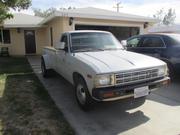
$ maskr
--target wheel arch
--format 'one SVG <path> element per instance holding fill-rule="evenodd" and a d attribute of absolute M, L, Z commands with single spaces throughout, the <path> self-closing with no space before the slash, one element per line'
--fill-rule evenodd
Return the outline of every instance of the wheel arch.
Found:
<path fill-rule="evenodd" d="M 174 66 L 173 63 L 169 60 L 164 58 L 160 59 L 165 62 L 167 65 L 167 66 L 171 66 L 174 70 Z"/>
<path fill-rule="evenodd" d="M 44 63 L 46 67 L 46 69 L 51 69 L 50 66 L 50 61 L 48 55 L 42 55 L 41 58 L 41 60 L 44 60 Z"/>
<path fill-rule="evenodd" d="M 78 80 L 77 81 L 78 77 L 81 77 L 85 82 L 86 84 L 86 81 L 84 77 L 84 76 L 77 72 L 74 72 L 73 75 L 73 84 L 76 85 L 76 84 Z"/>

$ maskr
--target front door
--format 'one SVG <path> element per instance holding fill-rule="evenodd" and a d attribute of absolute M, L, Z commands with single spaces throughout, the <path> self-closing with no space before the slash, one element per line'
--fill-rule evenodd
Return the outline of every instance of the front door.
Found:
<path fill-rule="evenodd" d="M 66 77 L 67 77 L 66 67 L 67 69 L 66 64 L 67 64 L 66 61 L 66 57 L 68 53 L 68 38 L 66 34 L 64 34 L 63 36 L 62 34 L 61 42 L 64 42 L 65 44 L 65 49 L 63 50 L 58 50 L 56 51 L 57 59 L 57 63 L 56 61 L 57 65 L 57 71 L 59 71 L 62 76 L 67 79 Z"/>
<path fill-rule="evenodd" d="M 24 31 L 25 43 L 25 48 L 26 54 L 32 54 L 36 53 L 36 48 L 35 35 L 35 31 L 33 30 L 26 30 Z"/>

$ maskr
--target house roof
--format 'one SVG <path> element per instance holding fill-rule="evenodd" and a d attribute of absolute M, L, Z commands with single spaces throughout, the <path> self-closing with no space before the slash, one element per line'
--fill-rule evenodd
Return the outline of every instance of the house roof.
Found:
<path fill-rule="evenodd" d="M 42 21 L 41 24 L 47 23 L 49 21 L 54 18 L 58 16 L 77 17 L 84 18 L 103 19 L 114 20 L 133 21 L 138 22 L 157 22 L 157 20 L 149 17 L 147 17 L 136 15 L 123 13 L 111 11 L 109 10 L 102 9 L 90 7 L 86 7 L 88 8 L 80 8 L 67 10 L 63 10 L 55 12 L 55 13 Z"/>
<path fill-rule="evenodd" d="M 43 18 L 31 15 L 19 13 L 14 14 L 14 17 L 10 19 L 5 20 L 3 26 L 6 28 L 22 28 L 42 27 L 43 25 L 51 20 L 56 17 L 74 17 L 85 18 L 98 19 L 115 20 L 139 22 L 156 22 L 156 20 L 152 18 L 135 15 L 123 13 L 120 13 L 103 9 L 93 8 L 94 7 L 89 7 L 87 8 L 80 8 L 68 10 L 63 10 L 57 11 L 50 16 L 46 18 Z"/>
<path fill-rule="evenodd" d="M 107 31 L 93 30 L 77 30 L 75 31 L 70 31 L 66 32 L 71 34 L 74 33 L 111 33 Z"/>
<path fill-rule="evenodd" d="M 10 19 L 6 19 L 4 22 L 3 26 L 6 28 L 15 28 L 19 27 L 18 28 L 24 27 L 28 28 L 26 27 L 40 27 L 39 23 L 45 19 L 43 18 L 31 15 L 19 13 L 15 13 L 17 14 L 13 14 L 14 17 Z"/>

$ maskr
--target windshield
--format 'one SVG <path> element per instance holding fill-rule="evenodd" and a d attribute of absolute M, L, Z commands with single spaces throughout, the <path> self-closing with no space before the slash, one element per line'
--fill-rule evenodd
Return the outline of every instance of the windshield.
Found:
<path fill-rule="evenodd" d="M 180 42 L 180 35 L 178 34 L 173 34 L 169 36 L 171 37 L 171 38 L 175 40 L 175 44 L 179 44 Z"/>
<path fill-rule="evenodd" d="M 71 36 L 72 51 L 74 52 L 85 51 L 97 51 L 108 50 L 112 50 L 123 49 L 122 45 L 119 42 L 114 36 L 108 33 L 104 33 L 92 32 L 91 33 L 87 32 L 88 33 L 72 33 Z"/>

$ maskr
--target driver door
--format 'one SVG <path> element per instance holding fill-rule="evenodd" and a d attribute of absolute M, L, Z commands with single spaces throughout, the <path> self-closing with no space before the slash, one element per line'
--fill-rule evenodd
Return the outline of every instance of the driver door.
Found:
<path fill-rule="evenodd" d="M 67 68 L 66 65 L 67 67 L 66 62 L 66 57 L 68 53 L 68 38 L 67 34 L 63 34 L 65 35 L 62 35 L 61 42 L 64 42 L 65 44 L 65 48 L 62 50 L 57 50 L 56 53 L 56 63 L 57 67 L 56 68 L 56 72 L 57 70 L 59 74 L 61 74 L 65 79 L 66 77 L 66 70 L 65 69 Z"/>

